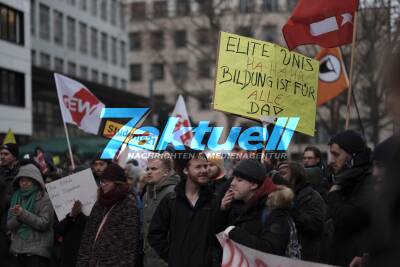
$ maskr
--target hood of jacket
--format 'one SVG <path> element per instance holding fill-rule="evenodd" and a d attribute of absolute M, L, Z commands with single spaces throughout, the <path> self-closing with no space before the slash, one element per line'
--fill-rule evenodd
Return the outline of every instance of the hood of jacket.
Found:
<path fill-rule="evenodd" d="M 173 174 L 165 178 L 160 182 L 158 184 L 152 185 L 149 184 L 147 189 L 150 196 L 155 196 L 161 192 L 164 188 L 170 186 L 174 186 L 178 184 L 180 180 L 180 176 L 175 173 L 173 173 Z"/>
<path fill-rule="evenodd" d="M 28 165 L 21 166 L 18 173 L 14 179 L 13 184 L 13 185 L 15 188 L 19 187 L 19 184 L 18 183 L 20 178 L 23 177 L 31 178 L 33 180 L 38 183 L 38 184 L 44 192 L 46 191 L 45 184 L 44 186 L 43 178 L 40 172 L 40 171 L 35 165 L 31 164 L 26 164 Z"/>
<path fill-rule="evenodd" d="M 267 204 L 268 207 L 272 209 L 289 209 L 292 205 L 294 198 L 294 193 L 289 187 L 283 186 L 279 186 L 279 187 L 276 191 L 272 192 L 268 195 Z"/>

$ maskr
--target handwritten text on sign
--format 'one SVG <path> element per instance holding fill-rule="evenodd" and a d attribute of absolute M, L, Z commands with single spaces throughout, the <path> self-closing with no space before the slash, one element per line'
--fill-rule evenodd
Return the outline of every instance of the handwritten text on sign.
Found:
<path fill-rule="evenodd" d="M 319 66 L 318 61 L 300 54 L 292 52 L 274 44 L 224 32 L 221 32 L 214 100 L 214 109 L 239 115 L 245 117 L 260 120 L 260 116 L 283 117 L 300 117 L 300 122 L 296 130 L 305 134 L 314 136 Z"/>
<path fill-rule="evenodd" d="M 63 220 L 67 214 L 71 211 L 74 201 L 79 200 L 82 204 L 82 211 L 86 216 L 90 215 L 91 210 L 93 206 L 96 201 L 97 195 L 97 186 L 92 173 L 90 169 L 85 170 L 63 178 L 50 183 L 46 184 L 46 186 L 50 199 L 59 221 Z"/>

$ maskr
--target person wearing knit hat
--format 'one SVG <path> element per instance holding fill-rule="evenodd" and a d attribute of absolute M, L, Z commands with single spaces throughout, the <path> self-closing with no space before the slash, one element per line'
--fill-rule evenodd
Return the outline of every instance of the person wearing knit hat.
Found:
<path fill-rule="evenodd" d="M 371 159 L 373 164 L 372 173 L 375 179 L 375 184 L 374 188 L 378 193 L 380 190 L 381 184 L 386 171 L 387 166 L 390 162 L 390 160 L 393 156 L 394 152 L 394 148 L 398 146 L 398 142 L 395 136 L 392 136 L 377 145 L 373 151 Z"/>
<path fill-rule="evenodd" d="M 133 265 L 137 259 L 139 244 L 139 214 L 136 205 L 136 197 L 126 182 L 127 180 L 124 170 L 117 164 L 111 163 L 105 169 L 100 178 L 100 186 L 96 203 L 93 207 L 86 224 L 78 254 L 77 267 L 90 266 L 122 266 L 127 267 Z"/>
<path fill-rule="evenodd" d="M 101 175 L 107 167 L 112 161 L 108 159 L 102 159 L 101 157 L 102 153 L 100 151 L 93 160 L 91 166 L 91 168 L 97 184 L 99 185 Z"/>
<path fill-rule="evenodd" d="M 342 266 L 349 265 L 353 258 L 360 255 L 360 252 L 365 251 L 365 240 L 368 238 L 372 220 L 371 206 L 373 206 L 374 178 L 372 175 L 372 166 L 370 150 L 361 136 L 357 133 L 350 130 L 346 130 L 333 137 L 329 143 L 330 147 L 330 160 L 329 164 L 333 170 L 332 180 L 334 183 L 325 199 L 328 207 L 328 212 L 333 220 L 333 224 L 335 231 L 332 242 L 329 245 L 329 252 L 332 260 L 329 264 Z"/>
<path fill-rule="evenodd" d="M 230 189 L 226 193 L 221 202 L 220 210 L 217 214 L 215 223 L 216 233 L 223 231 L 223 236 L 243 245 L 262 252 L 284 256 L 293 256 L 286 253 L 289 245 L 291 230 L 293 223 L 289 223 L 290 219 L 289 210 L 293 197 L 288 197 L 281 195 L 286 193 L 289 188 L 285 190 L 280 190 L 267 175 L 264 165 L 255 160 L 241 160 L 235 168 L 233 172 L 233 178 Z M 232 205 L 239 201 L 246 204 L 239 215 L 233 214 Z M 268 202 L 268 198 L 273 192 L 277 192 Z"/>
<path fill-rule="evenodd" d="M 12 183 L 19 170 L 20 166 L 18 159 L 19 155 L 19 149 L 17 144 L 10 143 L 4 144 L 0 147 L 0 180 L 6 184 L 7 190 L 7 195 L 8 201 L 13 193 L 13 188 Z"/>
<path fill-rule="evenodd" d="M 223 193 L 222 192 L 227 181 L 227 178 L 225 174 L 224 160 L 220 153 L 210 152 L 206 153 L 208 162 L 208 174 L 210 179 L 210 183 L 213 188 L 217 194 Z"/>

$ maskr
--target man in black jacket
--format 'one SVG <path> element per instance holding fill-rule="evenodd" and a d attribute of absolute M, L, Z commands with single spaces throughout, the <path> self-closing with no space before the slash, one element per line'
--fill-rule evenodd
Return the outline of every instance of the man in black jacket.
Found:
<path fill-rule="evenodd" d="M 340 265 L 349 265 L 352 260 L 355 256 L 361 256 L 367 249 L 367 242 L 371 224 L 371 214 L 372 201 L 371 196 L 373 192 L 373 179 L 371 173 L 370 151 L 362 137 L 357 133 L 350 130 L 346 130 L 333 137 L 329 143 L 330 147 L 331 158 L 330 165 L 334 172 L 333 180 L 335 184 L 331 188 L 327 197 L 328 211 L 329 217 L 333 219 L 334 230 L 333 243 L 331 247 L 332 259 L 330 263 Z"/>
<path fill-rule="evenodd" d="M 224 231 L 225 235 L 234 241 L 251 248 L 268 253 L 285 256 L 286 249 L 289 241 L 290 227 L 288 222 L 289 218 L 288 208 L 290 207 L 293 194 L 289 200 L 280 203 L 272 210 L 266 208 L 267 195 L 277 189 L 270 179 L 266 180 L 266 173 L 264 165 L 255 160 L 241 160 L 233 172 L 233 179 L 230 188 L 226 193 L 220 205 L 220 211 L 216 217 L 216 232 Z M 243 201 L 245 204 L 245 209 L 232 224 L 229 221 L 231 204 L 235 201 Z M 283 196 L 278 199 L 285 199 Z"/>
<path fill-rule="evenodd" d="M 294 203 L 290 213 L 296 225 L 302 250 L 302 260 L 313 261 L 320 261 L 320 248 L 326 214 L 326 206 L 320 194 L 312 188 L 310 184 L 306 182 L 306 172 L 303 166 L 297 162 L 287 161 L 279 164 L 278 168 L 280 176 L 288 183 L 288 187 L 292 188 L 295 193 Z"/>
<path fill-rule="evenodd" d="M 214 234 L 212 219 L 217 208 L 217 197 L 208 186 L 209 179 L 207 170 L 208 162 L 204 154 L 187 149 L 186 153 L 178 154 L 179 158 L 175 162 L 177 171 L 183 179 L 176 187 L 174 191 L 166 195 L 158 206 L 154 214 L 149 228 L 149 232 L 147 237 L 149 243 L 161 258 L 168 262 L 168 266 L 173 267 L 199 267 L 220 266 L 220 254 L 218 242 Z"/>
<path fill-rule="evenodd" d="M 19 148 L 17 144 L 11 143 L 1 145 L 0 150 L 0 180 L 6 185 L 7 195 L 7 200 L 9 201 L 14 190 L 12 185 L 13 181 L 19 170 L 20 165 L 18 160 L 19 156 Z"/>

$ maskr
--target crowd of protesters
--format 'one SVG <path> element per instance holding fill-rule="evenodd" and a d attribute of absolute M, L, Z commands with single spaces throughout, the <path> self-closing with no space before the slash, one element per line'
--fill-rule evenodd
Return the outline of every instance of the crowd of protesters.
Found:
<path fill-rule="evenodd" d="M 330 155 L 325 162 L 321 150 L 312 146 L 305 148 L 302 162 L 285 159 L 266 158 L 262 160 L 245 158 L 231 160 L 212 154 L 187 148 L 183 151 L 167 150 L 148 160 L 145 165 L 132 158 L 122 167 L 115 162 L 97 157 L 91 163 L 92 172 L 98 186 L 97 199 L 89 216 L 82 214 L 82 203 L 75 201 L 70 212 L 60 222 L 56 217 L 44 184 L 83 169 L 82 165 L 63 173 L 58 172 L 43 149 L 37 148 L 33 158 L 20 159 L 18 144 L 1 145 L 0 153 L 0 266 L 21 267 L 56 267 L 60 266 L 99 267 L 117 266 L 154 267 L 162 266 L 181 267 L 221 266 L 222 249 L 216 237 L 218 233 L 242 245 L 263 252 L 296 259 L 342 266 L 396 266 L 400 261 L 400 214 L 399 167 L 400 139 L 395 135 L 378 145 L 371 151 L 363 137 L 355 131 L 345 130 L 331 137 L 324 150 Z M 395 118 L 400 119 L 400 77 L 393 72 L 387 79 L 391 95 L 391 108 Z M 400 68 L 400 57 L 392 65 L 397 72 Z M 242 156 L 255 154 L 248 151 L 239 151 Z M 183 153 L 190 156 L 172 157 Z"/>

